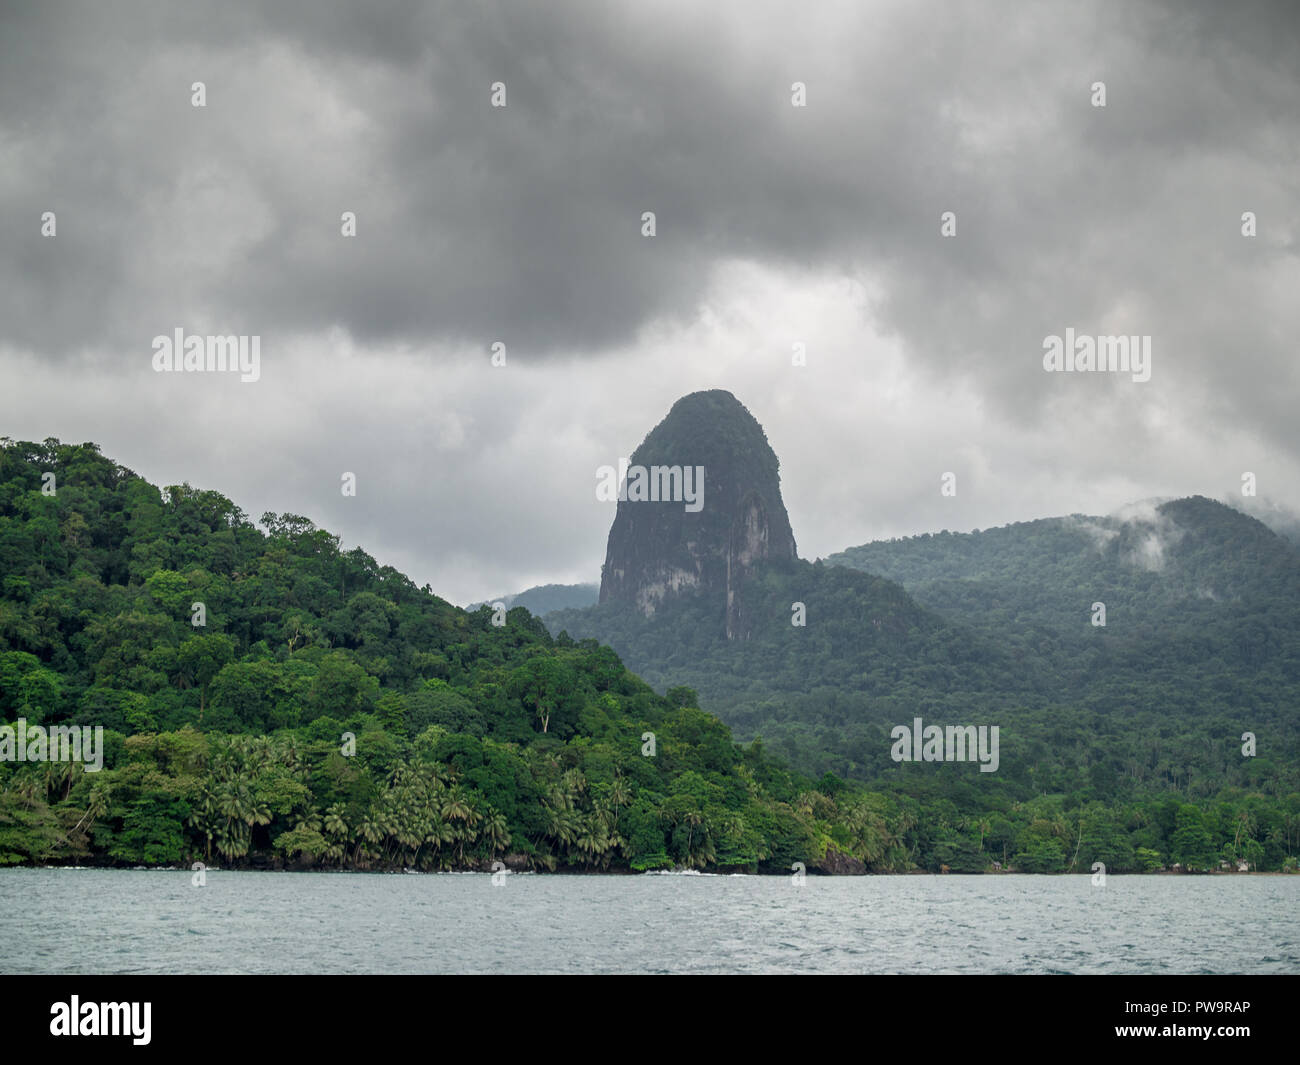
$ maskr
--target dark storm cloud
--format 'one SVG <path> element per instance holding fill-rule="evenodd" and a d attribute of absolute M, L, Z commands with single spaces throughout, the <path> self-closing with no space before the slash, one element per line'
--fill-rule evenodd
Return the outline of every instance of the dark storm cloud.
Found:
<path fill-rule="evenodd" d="M 1129 293 L 1157 287 L 1146 316 L 1163 331 L 1225 280 L 1269 269 L 1268 251 L 1229 248 L 1241 206 L 1293 192 L 1275 171 L 1244 178 L 1218 217 L 1205 215 L 1210 188 L 1186 188 L 1181 217 L 1168 216 L 1170 171 L 1213 155 L 1281 165 L 1293 159 L 1297 116 L 1295 18 L 1276 5 L 1237 9 L 1058 4 L 1016 8 L 1014 20 L 990 19 L 987 5 L 801 7 L 797 5 L 387 4 L 376 8 L 308 3 L 258 5 L 44 5 L 7 16 L 3 47 L 4 139 L 18 170 L 4 193 L 6 339 L 55 356 L 101 339 L 129 345 L 188 315 L 271 335 L 338 324 L 360 341 L 505 340 L 523 354 L 591 352 L 628 340 L 655 316 L 690 317 L 716 261 L 736 257 L 882 276 L 885 323 L 903 332 L 917 357 L 956 373 L 977 361 L 1010 411 L 1046 387 L 1041 374 L 1025 373 L 1045 332 L 1094 320 Z M 42 242 L 34 221 L 45 208 L 61 212 L 59 243 Z M 1190 270 L 1184 254 L 1230 256 L 1218 269 Z M 957 211 L 959 239 L 938 237 L 938 214 Z M 642 210 L 656 211 L 660 234 L 651 242 L 638 233 Z M 1088 85 L 1107 80 L 1109 107 L 1088 107 Z M 339 237 L 339 213 L 358 212 L 360 237 Z M 189 81 L 206 81 L 209 108 L 189 107 Z M 790 83 L 808 83 L 809 107 L 790 107 Z M 506 82 L 510 106 L 490 108 L 489 85 Z M 1261 364 L 1275 352 L 1239 334 Z M 1178 290 L 1158 291 L 1171 272 Z"/>

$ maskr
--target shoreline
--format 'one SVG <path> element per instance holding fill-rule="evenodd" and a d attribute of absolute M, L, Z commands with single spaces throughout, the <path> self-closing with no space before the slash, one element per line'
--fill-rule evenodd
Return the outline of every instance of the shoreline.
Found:
<path fill-rule="evenodd" d="M 761 871 L 678 869 L 637 870 L 625 869 L 596 870 L 590 869 L 497 869 L 474 867 L 443 869 L 388 868 L 379 869 L 325 868 L 306 866 L 258 867 L 204 865 L 201 870 L 204 874 L 228 872 L 391 876 L 395 875 L 576 876 L 615 877 L 642 876 L 681 876 L 777 878 L 794 876 L 791 871 Z M 1047 878 L 1094 875 L 1087 870 L 1035 873 L 1005 870 L 976 873 L 932 872 L 919 869 L 897 872 L 828 873 L 809 869 L 804 875 L 809 878 L 844 879 L 867 877 L 1015 877 Z M 1197 879 L 1209 877 L 1296 877 L 1300 880 L 1300 874 L 1276 870 L 1229 871 L 1225 870 L 1197 872 L 1155 870 L 1151 871 L 1107 872 L 1107 877 L 1175 877 Z M 9 869 L 140 872 L 181 872 L 189 874 L 200 871 L 192 867 L 13 863 L 0 867 L 0 872 Z"/>

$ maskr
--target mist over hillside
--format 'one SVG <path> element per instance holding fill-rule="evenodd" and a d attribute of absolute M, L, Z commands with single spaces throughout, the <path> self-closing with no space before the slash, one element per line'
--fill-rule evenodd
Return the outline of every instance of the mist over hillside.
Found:
<path fill-rule="evenodd" d="M 467 604 L 466 610 L 474 610 L 482 606 L 500 603 L 507 608 L 521 607 L 536 615 L 540 616 L 557 610 L 586 607 L 595 603 L 599 596 L 599 583 L 583 583 L 579 584 L 549 584 L 532 587 L 522 592 L 491 598 L 478 602 Z"/>

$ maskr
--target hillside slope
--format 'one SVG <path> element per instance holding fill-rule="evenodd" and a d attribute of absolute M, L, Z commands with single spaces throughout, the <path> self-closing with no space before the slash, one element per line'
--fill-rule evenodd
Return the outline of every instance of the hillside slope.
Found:
<path fill-rule="evenodd" d="M 61 861 L 172 864 L 196 858 L 228 864 L 481 869 L 497 858 L 516 868 L 647 869 L 672 866 L 787 870 L 796 859 L 813 869 L 857 862 L 904 863 L 905 855 L 877 847 L 884 822 L 847 828 L 847 812 L 864 801 L 857 793 L 796 810 L 794 800 L 814 787 L 755 749 L 742 750 L 685 689 L 659 697 L 606 647 L 551 637 L 539 620 L 517 607 L 497 627 L 490 609 L 463 612 L 298 515 L 265 513 L 259 529 L 222 495 L 181 485 L 160 489 L 99 454 L 94 445 L 0 441 L 0 720 L 38 732 L 55 724 L 103 728 L 102 770 L 88 772 L 75 762 L 15 760 L 12 734 L 0 733 L 0 863 Z"/>

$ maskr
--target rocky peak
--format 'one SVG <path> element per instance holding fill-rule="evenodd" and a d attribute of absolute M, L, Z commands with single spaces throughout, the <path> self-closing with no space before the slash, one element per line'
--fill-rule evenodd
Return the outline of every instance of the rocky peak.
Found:
<path fill-rule="evenodd" d="M 753 565 L 762 559 L 795 559 L 797 549 L 779 486 L 779 462 L 757 420 L 730 392 L 719 390 L 695 392 L 678 400 L 632 455 L 609 536 L 599 602 L 628 602 L 649 617 L 666 597 L 685 594 L 704 595 L 726 604 L 727 638 L 747 637 L 742 588 Z M 687 488 L 699 492 L 689 474 L 703 467 L 702 493 L 694 504 L 669 491 L 646 491 L 646 483 L 662 490 L 684 482 L 673 470 L 684 472 Z"/>

